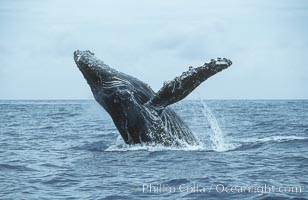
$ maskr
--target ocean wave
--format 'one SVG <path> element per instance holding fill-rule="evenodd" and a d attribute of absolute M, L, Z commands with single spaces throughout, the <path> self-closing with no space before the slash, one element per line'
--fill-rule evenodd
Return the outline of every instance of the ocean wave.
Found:
<path fill-rule="evenodd" d="M 29 167 L 27 167 L 23 165 L 16 165 L 4 164 L 0 164 L 0 170 L 8 170 L 23 171 L 35 171 L 35 170 Z"/>
<path fill-rule="evenodd" d="M 269 136 L 271 137 L 260 138 L 256 140 L 262 142 L 276 141 L 280 142 L 281 141 L 285 141 L 300 140 L 307 140 L 308 138 L 308 137 L 298 136 Z"/>
<path fill-rule="evenodd" d="M 240 140 L 240 142 L 234 150 L 236 151 L 240 151 L 252 149 L 255 149 L 263 147 L 268 144 L 279 143 L 297 141 L 303 141 L 308 140 L 308 137 L 292 135 L 290 136 L 272 136 L 261 138 L 256 138 L 246 139 Z"/>
<path fill-rule="evenodd" d="M 280 135 L 276 136 L 272 136 L 261 138 L 256 138 L 244 140 L 243 142 L 272 142 L 270 141 L 279 142 L 289 141 L 298 140 L 308 140 L 308 137 L 293 135 L 287 136 L 283 136 Z"/>

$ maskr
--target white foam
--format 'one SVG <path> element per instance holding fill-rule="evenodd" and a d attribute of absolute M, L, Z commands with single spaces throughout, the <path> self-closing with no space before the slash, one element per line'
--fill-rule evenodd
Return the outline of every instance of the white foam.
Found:
<path fill-rule="evenodd" d="M 200 145 L 195 145 L 175 146 L 165 146 L 161 144 L 147 143 L 143 144 L 139 144 L 129 145 L 125 143 L 121 137 L 122 136 L 118 136 L 115 144 L 113 145 L 112 145 L 103 151 L 143 151 L 141 150 L 153 152 L 156 151 L 167 151 L 171 150 L 176 151 L 204 151 L 205 149 Z"/>
<path fill-rule="evenodd" d="M 176 146 L 165 146 L 161 144 L 136 144 L 132 145 L 124 144 L 120 145 L 114 144 L 116 145 L 112 145 L 103 151 L 148 151 L 152 152 L 159 151 L 203 151 L 206 149 L 202 148 L 204 147 L 199 145 L 193 146 L 178 147 Z"/>

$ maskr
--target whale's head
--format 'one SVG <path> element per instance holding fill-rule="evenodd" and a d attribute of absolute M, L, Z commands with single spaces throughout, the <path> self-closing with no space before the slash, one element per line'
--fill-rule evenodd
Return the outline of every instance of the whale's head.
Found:
<path fill-rule="evenodd" d="M 121 73 L 105 64 L 104 62 L 95 57 L 93 53 L 88 50 L 84 51 L 76 50 L 74 53 L 74 59 L 77 66 L 82 73 L 84 77 L 89 85 L 96 100 L 102 105 L 106 108 L 105 105 L 110 105 L 110 103 L 105 103 L 110 99 L 112 99 L 111 95 L 117 90 L 125 88 L 125 85 L 121 83 L 123 79 Z"/>
<path fill-rule="evenodd" d="M 119 102 L 124 98 L 123 102 L 132 95 L 138 93 L 137 98 L 143 102 L 148 100 L 150 95 L 152 91 L 142 82 L 130 76 L 120 72 L 112 68 L 107 65 L 102 61 L 96 58 L 93 53 L 87 50 L 85 51 L 76 50 L 74 53 L 74 59 L 79 69 L 88 83 L 96 100 L 107 110 L 111 109 L 107 107 L 117 107 Z"/>
<path fill-rule="evenodd" d="M 84 51 L 76 50 L 74 53 L 74 59 L 80 71 L 81 71 L 88 83 L 91 87 L 101 83 L 104 82 L 110 81 L 117 73 L 118 72 L 105 64 L 100 60 L 95 57 L 93 53 L 88 50 Z"/>

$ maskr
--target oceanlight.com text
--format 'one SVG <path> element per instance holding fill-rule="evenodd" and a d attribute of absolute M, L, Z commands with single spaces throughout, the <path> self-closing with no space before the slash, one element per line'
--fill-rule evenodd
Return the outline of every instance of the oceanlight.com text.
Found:
<path fill-rule="evenodd" d="M 150 183 L 148 184 L 143 184 L 139 186 L 132 186 L 132 190 L 139 191 L 143 193 L 201 193 L 227 193 L 231 194 L 242 193 L 256 193 L 260 194 L 269 193 L 287 193 L 300 194 L 304 192 L 303 186 L 297 185 L 270 185 L 266 184 L 258 185 L 233 185 L 235 186 L 230 185 L 226 185 L 222 183 L 212 184 L 206 184 L 194 183 L 174 185 L 162 184 L 156 184 Z"/>

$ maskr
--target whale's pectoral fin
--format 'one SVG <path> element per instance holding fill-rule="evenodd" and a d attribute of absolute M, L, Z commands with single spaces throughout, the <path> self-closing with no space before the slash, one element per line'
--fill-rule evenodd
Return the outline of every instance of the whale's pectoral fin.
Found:
<path fill-rule="evenodd" d="M 171 104 L 175 103 L 183 99 L 205 80 L 226 68 L 230 66 L 233 63 L 228 59 L 225 58 L 221 59 L 219 58 L 215 60 L 213 58 L 210 62 L 206 63 L 202 66 L 196 68 L 190 67 L 188 71 L 183 73 L 182 75 L 177 77 L 171 81 L 165 82 L 162 88 L 158 91 L 156 95 L 145 104 L 158 110 L 162 110 L 167 106 Z"/>

